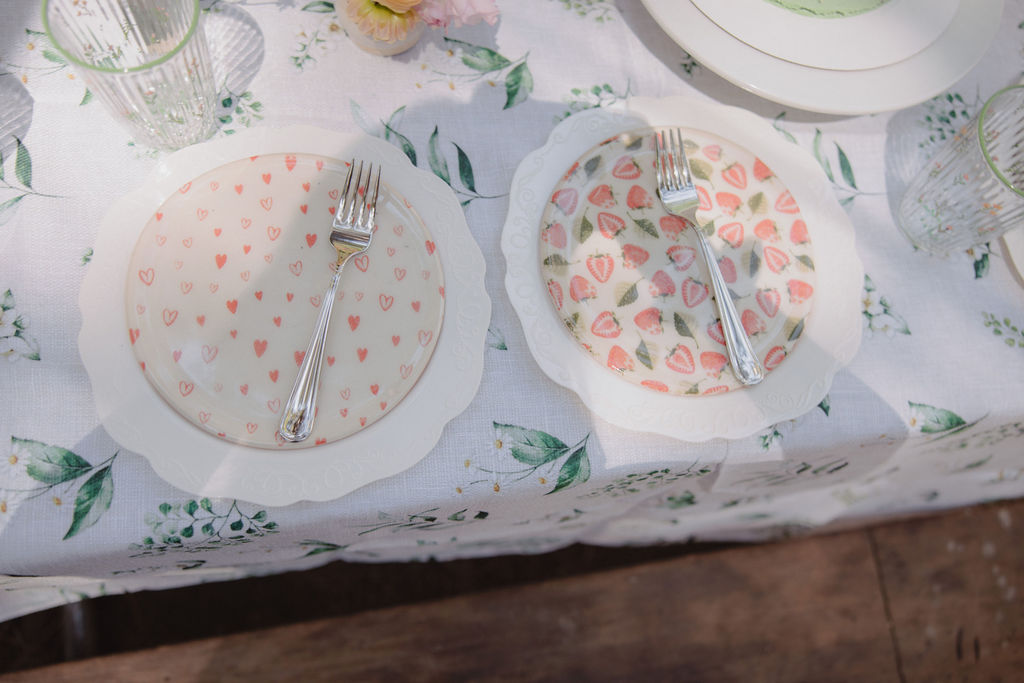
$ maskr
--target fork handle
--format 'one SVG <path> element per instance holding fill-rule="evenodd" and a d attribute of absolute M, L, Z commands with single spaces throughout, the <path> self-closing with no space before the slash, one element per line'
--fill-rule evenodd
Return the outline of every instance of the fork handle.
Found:
<path fill-rule="evenodd" d="M 710 275 L 715 299 L 722 325 L 730 362 L 737 379 L 745 385 L 754 385 L 759 383 L 765 378 L 765 371 L 752 348 L 750 341 L 743 328 L 726 283 L 718 266 L 716 258 L 700 228 L 695 226 L 698 237 L 698 242 Z"/>
<path fill-rule="evenodd" d="M 339 264 L 332 278 L 331 284 L 321 302 L 315 327 L 301 364 L 294 384 L 284 409 L 284 413 L 279 428 L 279 433 L 284 440 L 291 442 L 301 442 L 310 436 L 316 416 L 317 398 L 325 343 L 333 307 L 343 264 Z"/>

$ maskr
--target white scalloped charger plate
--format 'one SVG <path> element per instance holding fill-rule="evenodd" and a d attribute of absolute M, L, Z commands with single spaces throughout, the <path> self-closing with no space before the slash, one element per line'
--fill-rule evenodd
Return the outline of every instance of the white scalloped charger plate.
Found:
<path fill-rule="evenodd" d="M 742 438 L 779 421 L 795 418 L 817 405 L 827 393 L 836 372 L 851 361 L 859 347 L 862 327 L 860 304 L 864 270 L 854 247 L 854 228 L 836 199 L 822 170 L 808 154 L 780 137 L 766 122 L 745 110 L 677 97 L 664 99 L 634 98 L 619 107 L 592 110 L 573 115 L 555 128 L 545 146 L 529 154 L 518 168 L 511 187 L 509 212 L 502 235 L 502 249 L 507 263 L 506 288 L 522 324 L 531 353 L 544 372 L 557 383 L 576 392 L 592 412 L 622 428 L 660 434 L 687 441 L 703 441 L 715 438 Z M 802 335 L 792 354 L 760 385 L 735 392 L 699 397 L 665 395 L 630 383 L 594 362 L 581 348 L 562 323 L 551 302 L 537 256 L 542 216 L 552 192 L 571 164 L 597 144 L 622 132 L 647 127 L 681 126 L 709 131 L 745 147 L 764 161 L 791 192 L 804 215 L 814 248 L 817 279 L 814 302 Z"/>
<path fill-rule="evenodd" d="M 278 129 L 256 129 L 182 150 L 166 158 L 141 187 L 112 205 L 99 229 L 94 257 L 78 297 L 83 319 L 79 338 L 80 353 L 92 383 L 99 419 L 110 435 L 123 446 L 146 457 L 160 476 L 181 489 L 200 495 L 238 498 L 267 505 L 285 505 L 304 500 L 332 500 L 368 483 L 401 472 L 418 462 L 434 447 L 445 424 L 469 406 L 482 376 L 484 343 L 491 306 L 484 285 L 485 261 L 468 228 L 462 209 L 449 187 L 431 174 L 414 168 L 399 150 L 379 139 L 302 126 Z M 213 169 L 247 156 L 302 152 L 339 159 L 361 158 L 382 164 L 386 180 L 401 191 L 429 228 L 440 255 L 446 283 L 444 317 L 434 353 L 418 382 L 385 418 L 342 440 L 299 451 L 281 452 L 230 443 L 195 427 L 165 402 L 146 380 L 131 350 L 124 305 L 126 274 L 136 241 L 156 209 L 185 183 Z"/>
<path fill-rule="evenodd" d="M 842 71 L 805 66 L 774 57 L 736 38 L 710 19 L 691 0 L 641 0 L 652 17 L 676 43 L 704 65 L 730 82 L 759 96 L 786 105 L 828 114 L 855 115 L 897 110 L 922 102 L 942 92 L 969 72 L 985 54 L 1002 20 L 1003 0 L 962 0 L 948 28 L 924 49 L 901 61 L 877 68 Z"/>
<path fill-rule="evenodd" d="M 959 5 L 960 0 L 891 0 L 867 12 L 844 16 L 808 16 L 762 0 L 691 0 L 701 12 L 734 37 L 769 55 L 795 63 L 822 69 L 853 70 L 883 67 L 909 58 L 935 41 L 948 27 Z"/>

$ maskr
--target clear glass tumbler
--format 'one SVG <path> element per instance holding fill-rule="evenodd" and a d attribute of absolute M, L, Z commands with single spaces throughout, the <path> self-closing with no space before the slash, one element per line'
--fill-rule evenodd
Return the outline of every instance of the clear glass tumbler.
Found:
<path fill-rule="evenodd" d="M 978 116 L 958 132 L 929 162 L 910 183 L 898 207 L 897 224 L 914 245 L 929 252 L 942 255 L 958 249 L 963 249 L 995 239 L 1011 228 L 1021 226 L 1024 215 L 1024 86 L 1011 86 L 996 93 L 986 102 Z"/>
<path fill-rule="evenodd" d="M 202 28 L 199 0 L 43 0 L 43 19 L 45 30 L 54 46 L 74 65 L 91 90 L 113 115 L 124 120 L 138 143 L 167 150 L 178 149 L 208 138 L 216 128 L 216 91 L 207 44 Z"/>

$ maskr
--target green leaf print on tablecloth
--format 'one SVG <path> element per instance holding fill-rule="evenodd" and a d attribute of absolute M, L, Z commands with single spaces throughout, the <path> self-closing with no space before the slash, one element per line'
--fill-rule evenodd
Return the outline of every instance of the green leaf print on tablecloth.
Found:
<path fill-rule="evenodd" d="M 466 82 L 471 82 L 487 77 L 492 84 L 504 74 L 504 84 L 506 99 L 503 109 L 509 109 L 525 101 L 533 90 L 534 85 L 533 76 L 527 64 L 528 53 L 513 61 L 490 48 L 473 44 L 445 36 L 444 41 L 458 51 L 462 63 L 476 73 L 470 74 L 457 74 L 434 71 L 451 79 L 459 79 Z"/>
<path fill-rule="evenodd" d="M 616 92 L 610 84 L 606 83 L 599 85 L 594 85 L 589 88 L 572 88 L 569 96 L 562 99 L 569 108 L 560 115 L 555 117 L 556 122 L 563 120 L 576 113 L 590 109 L 607 106 L 627 98 L 631 95 L 631 86 L 628 80 L 624 92 Z"/>
<path fill-rule="evenodd" d="M 911 332 L 904 318 L 894 311 L 886 296 L 877 293 L 877 288 L 869 275 L 865 274 L 864 283 L 864 292 L 862 300 L 865 331 L 870 338 L 874 332 L 882 332 L 892 338 L 896 333 L 910 336 Z"/>
<path fill-rule="evenodd" d="M 66 59 L 54 48 L 45 32 L 25 27 L 24 53 L 17 63 L 5 60 L 0 68 L 0 74 L 7 73 L 18 75 L 23 84 L 28 85 L 38 77 L 46 77 L 68 69 L 69 65 Z M 80 105 L 88 104 L 92 98 L 91 93 L 87 87 L 79 101 Z M 74 74 L 69 72 L 67 76 L 69 80 L 74 80 Z"/>
<path fill-rule="evenodd" d="M 498 462 L 495 467 L 482 467 L 476 464 L 475 469 L 488 475 L 488 478 L 476 480 L 456 489 L 459 493 L 476 484 L 491 483 L 495 492 L 500 492 L 502 485 L 514 484 L 532 476 L 537 476 L 537 481 L 543 486 L 549 486 L 552 475 L 556 477 L 555 486 L 546 493 L 551 494 L 574 487 L 589 480 L 591 472 L 591 465 L 587 449 L 589 434 L 573 445 L 567 445 L 560 439 L 544 431 L 493 422 L 495 433 L 494 445 Z M 498 469 L 506 467 L 511 463 L 502 462 L 506 455 L 525 467 L 514 470 Z M 474 466 L 472 461 L 468 459 L 464 462 L 467 468 Z M 554 470 L 561 462 L 556 476 Z"/>
<path fill-rule="evenodd" d="M 907 401 L 910 412 L 910 426 L 918 430 L 923 434 L 931 435 L 948 436 L 966 430 L 980 422 L 984 417 L 969 423 L 954 412 L 926 404 Z"/>
<path fill-rule="evenodd" d="M 362 536 L 386 529 L 396 532 L 404 530 L 413 530 L 422 531 L 446 529 L 487 519 L 489 515 L 487 511 L 479 510 L 471 513 L 467 507 L 448 514 L 438 513 L 439 508 L 432 508 L 427 510 L 404 517 L 397 517 L 385 512 L 378 513 L 378 523 L 363 526 L 358 535 Z"/>
<path fill-rule="evenodd" d="M 614 6 L 613 0 L 556 0 L 567 10 L 571 11 L 582 18 L 589 18 L 598 23 L 611 22 L 614 18 L 613 12 Z"/>
<path fill-rule="evenodd" d="M 49 494 L 54 505 L 59 508 L 64 506 L 64 495 L 72 490 L 77 482 L 82 481 L 75 495 L 72 519 L 63 539 L 69 539 L 95 524 L 110 507 L 114 493 L 112 466 L 117 453 L 95 466 L 70 450 L 36 441 L 11 436 L 11 452 L 6 464 L 12 468 L 18 468 L 18 472 L 6 472 L 0 482 L 20 482 L 12 486 L 0 487 L 0 513 L 8 513 L 9 507 Z"/>
<path fill-rule="evenodd" d="M 22 358 L 37 361 L 41 359 L 39 345 L 35 338 L 28 334 L 28 322 L 24 315 L 17 310 L 12 290 L 8 289 L 0 297 L 0 359 L 14 361 Z"/>
<path fill-rule="evenodd" d="M 1001 338 L 1007 346 L 1024 349 L 1024 328 L 1019 327 L 1012 322 L 1008 317 L 1000 318 L 991 313 L 983 312 L 984 325 L 992 330 L 993 335 Z"/>
<path fill-rule="evenodd" d="M 198 501 L 191 499 L 183 503 L 160 503 L 156 513 L 146 513 L 145 522 L 153 532 L 132 548 L 139 551 L 133 557 L 146 556 L 176 551 L 193 553 L 218 549 L 251 542 L 257 538 L 278 532 L 278 523 L 268 520 L 268 512 L 264 508 L 251 513 L 244 512 L 237 500 L 232 500 L 226 511 L 217 511 L 223 501 L 204 498 Z"/>
<path fill-rule="evenodd" d="M 458 182 L 454 182 L 448 158 L 445 153 L 447 146 L 443 141 L 438 126 L 435 124 L 427 142 L 427 162 L 431 172 L 450 186 L 460 200 L 461 206 L 466 207 L 473 201 L 479 199 L 496 199 L 507 195 L 486 195 L 477 191 L 474 168 L 469 156 L 463 147 L 453 141 L 449 141 L 454 151 Z M 350 113 L 357 124 L 368 134 L 388 141 L 400 148 L 414 166 L 421 157 L 411 139 L 398 130 L 404 117 L 405 107 L 399 107 L 386 119 L 374 119 L 358 102 L 350 99 Z"/>
<path fill-rule="evenodd" d="M 630 473 L 583 495 L 582 498 L 610 497 L 614 498 L 636 494 L 664 487 L 677 481 L 701 477 L 715 472 L 713 467 L 695 462 L 687 468 L 682 470 L 674 470 L 670 468 L 664 468 L 641 473 Z"/>

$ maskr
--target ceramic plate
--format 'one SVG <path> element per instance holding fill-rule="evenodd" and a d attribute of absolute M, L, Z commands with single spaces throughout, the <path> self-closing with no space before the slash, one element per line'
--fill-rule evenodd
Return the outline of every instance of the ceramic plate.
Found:
<path fill-rule="evenodd" d="M 771 56 L 791 62 L 820 69 L 857 70 L 884 67 L 909 58 L 937 40 L 949 26 L 961 0 L 893 0 L 858 3 L 868 11 L 845 15 L 843 7 L 856 5 L 848 2 L 782 2 L 778 5 L 764 0 L 692 0 L 702 13 L 735 38 Z M 809 8 L 816 15 L 799 13 L 788 6 Z"/>
<path fill-rule="evenodd" d="M 443 314 L 443 275 L 432 237 L 409 202 L 386 182 L 378 199 L 375 234 L 370 248 L 347 263 L 336 298 L 338 310 L 326 342 L 316 420 L 310 438 L 297 444 L 284 441 L 276 432 L 337 257 L 328 234 L 350 163 L 305 153 L 249 156 L 210 171 L 182 186 L 157 209 L 142 232 L 128 268 L 126 295 L 128 334 L 143 373 L 165 401 L 201 429 L 236 442 L 259 447 L 309 447 L 342 439 L 382 418 L 400 402 L 423 373 L 438 338 Z"/>
<path fill-rule="evenodd" d="M 140 189 L 120 199 L 106 215 L 80 296 L 83 324 L 79 337 L 80 352 L 92 383 L 100 421 L 116 441 L 149 459 L 157 473 L 175 486 L 200 495 L 234 497 L 268 505 L 335 498 L 369 482 L 398 473 L 419 461 L 434 447 L 445 424 L 468 406 L 479 384 L 490 305 L 483 283 L 484 262 L 451 189 L 431 174 L 414 168 L 400 151 L 378 139 L 300 126 L 281 129 L 257 129 L 182 150 L 166 158 Z M 265 402 L 287 395 L 315 313 L 314 300 L 329 285 L 331 248 L 324 243 L 342 159 L 362 158 L 382 165 L 387 195 L 365 273 L 351 260 L 343 277 L 344 296 L 336 304 L 330 342 L 336 363 L 327 362 L 321 394 L 337 414 L 323 415 L 327 444 L 287 452 L 238 443 L 217 435 L 198 412 L 172 407 L 182 380 L 204 387 L 211 406 L 245 406 L 249 398 L 269 431 L 277 416 Z M 157 369 L 149 364 L 161 365 L 170 378 L 163 384 L 167 402 L 145 376 Z M 254 443 L 238 416 L 224 418 L 234 437 Z M 157 338 L 153 359 L 134 352 L 148 332 Z M 400 375 L 416 356 L 424 366 L 416 383 Z M 355 404 L 378 414 L 361 426 Z M 183 212 L 174 230 L 162 226 L 174 210 Z M 160 262 L 142 263 L 164 249 L 174 249 Z M 132 290 L 145 298 L 119 305 Z M 272 206 L 286 209 L 279 217 L 262 205 Z M 141 316 L 137 333 L 128 316 Z M 237 356 L 238 364 L 216 365 Z"/>
<path fill-rule="evenodd" d="M 592 110 L 573 115 L 555 128 L 545 146 L 525 157 L 512 183 L 509 212 L 501 239 L 507 265 L 506 288 L 525 331 L 530 350 L 543 371 L 556 382 L 576 392 L 595 414 L 620 427 L 666 435 L 687 441 L 745 437 L 776 422 L 798 416 L 817 405 L 827 393 L 834 374 L 854 357 L 861 338 L 860 298 L 863 285 L 863 269 L 855 250 L 853 228 L 834 196 L 822 170 L 809 155 L 781 138 L 766 122 L 744 110 L 680 98 L 633 98 L 620 107 Z M 625 132 L 676 125 L 707 137 L 709 144 L 723 144 L 723 154 L 747 152 L 763 162 L 800 211 L 814 252 L 813 304 L 799 340 L 787 358 L 759 386 L 698 397 L 667 394 L 627 381 L 583 352 L 552 303 L 539 252 L 542 236 L 545 212 L 568 171 L 594 147 Z M 733 186 L 718 173 L 713 184 L 724 192 Z M 674 268 L 666 249 L 650 256 Z M 779 243 L 793 226 L 784 221 Z M 746 170 L 749 184 L 754 177 L 753 168 Z M 613 174 L 620 157 L 610 161 Z M 608 239 L 591 234 L 590 240 Z"/>
<path fill-rule="evenodd" d="M 602 365 L 634 384 L 677 395 L 710 395 L 743 387 L 730 370 L 723 333 L 695 233 L 680 218 L 667 214 L 657 199 L 652 129 L 625 132 L 598 144 L 572 164 L 552 193 L 541 221 L 539 252 L 542 275 L 554 307 L 582 349 Z M 696 218 L 708 237 L 752 345 L 768 371 L 774 370 L 791 352 L 804 328 L 804 320 L 812 306 L 815 278 L 813 252 L 807 225 L 793 195 L 760 158 L 732 141 L 706 131 L 685 128 L 681 131 L 701 202 Z"/>
<path fill-rule="evenodd" d="M 642 0 L 645 6 L 655 20 L 677 44 L 708 68 L 738 86 L 769 100 L 811 111 L 845 115 L 868 114 L 905 108 L 926 100 L 942 92 L 962 77 L 982 58 L 995 35 L 1002 18 L 1003 0 L 978 0 L 960 3 L 948 28 L 931 44 L 903 61 L 873 69 L 842 71 L 805 66 L 774 57 L 735 38 L 710 19 L 691 2 L 676 0 Z"/>

